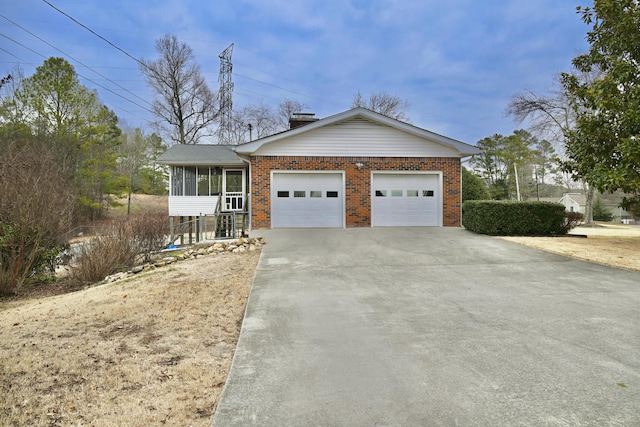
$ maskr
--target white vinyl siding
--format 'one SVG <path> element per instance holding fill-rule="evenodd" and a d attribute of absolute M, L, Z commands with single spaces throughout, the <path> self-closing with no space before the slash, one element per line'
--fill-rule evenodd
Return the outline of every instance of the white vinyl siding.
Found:
<path fill-rule="evenodd" d="M 253 155 L 296 156 L 352 156 L 375 157 L 459 157 L 459 153 L 454 149 L 434 141 L 428 141 L 423 138 L 397 129 L 360 118 L 356 118 L 317 129 L 312 131 L 263 145 Z"/>
<path fill-rule="evenodd" d="M 441 184 L 440 174 L 430 173 L 385 173 L 380 172 L 372 174 L 372 192 L 371 196 L 372 222 L 372 227 L 389 226 L 441 226 L 442 207 Z"/>
<path fill-rule="evenodd" d="M 168 200 L 169 210 L 169 216 L 189 216 L 214 215 L 219 196 L 169 196 Z"/>

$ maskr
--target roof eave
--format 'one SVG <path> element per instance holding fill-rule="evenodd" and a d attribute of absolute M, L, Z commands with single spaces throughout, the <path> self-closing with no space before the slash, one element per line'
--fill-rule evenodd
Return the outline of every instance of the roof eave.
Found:
<path fill-rule="evenodd" d="M 232 162 L 198 161 L 163 161 L 157 160 L 156 163 L 171 166 L 233 166 L 244 166 L 247 162 L 243 159 L 236 162 Z"/>
<path fill-rule="evenodd" d="M 480 154 L 481 150 L 474 146 L 415 126 L 360 107 L 330 116 L 307 125 L 274 135 L 270 136 L 248 143 L 236 146 L 234 151 L 247 155 L 251 155 L 264 145 L 272 142 L 291 137 L 346 120 L 360 117 L 401 130 L 408 133 L 421 137 L 452 148 L 459 152 L 460 157 L 470 156 Z"/>

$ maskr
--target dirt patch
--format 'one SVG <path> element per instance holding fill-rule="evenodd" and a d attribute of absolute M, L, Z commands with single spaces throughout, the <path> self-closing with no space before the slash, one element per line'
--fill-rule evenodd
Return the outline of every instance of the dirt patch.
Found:
<path fill-rule="evenodd" d="M 502 237 L 502 239 L 566 256 L 614 267 L 640 271 L 640 226 L 634 226 L 607 224 L 599 224 L 595 227 L 579 227 L 571 231 L 572 236 L 562 237 Z"/>
<path fill-rule="evenodd" d="M 212 255 L 178 263 L 116 283 L 98 286 L 63 295 L 9 301 L 0 305 L 0 391 L 3 397 L 0 407 L 0 425 L 60 426 L 65 425 L 122 425 L 137 426 L 160 425 L 209 425 L 226 379 L 237 341 L 249 291 L 259 256 L 259 251 L 236 254 Z"/>

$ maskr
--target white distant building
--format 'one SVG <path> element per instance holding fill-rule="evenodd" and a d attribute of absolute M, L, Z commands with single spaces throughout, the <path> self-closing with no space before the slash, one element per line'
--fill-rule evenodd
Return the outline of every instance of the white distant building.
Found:
<path fill-rule="evenodd" d="M 565 210 L 569 212 L 577 212 L 585 214 L 586 202 L 586 196 L 580 193 L 565 193 L 558 203 L 565 205 Z"/>

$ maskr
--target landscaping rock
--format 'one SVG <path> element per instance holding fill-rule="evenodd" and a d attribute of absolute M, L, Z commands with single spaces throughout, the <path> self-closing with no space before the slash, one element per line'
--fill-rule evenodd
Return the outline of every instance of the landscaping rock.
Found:
<path fill-rule="evenodd" d="M 220 255 L 227 252 L 232 253 L 237 253 L 252 252 L 256 250 L 265 243 L 263 236 L 256 238 L 240 238 L 240 239 L 214 243 L 206 246 L 200 245 L 196 248 L 188 248 L 182 252 L 172 256 L 168 256 L 151 263 L 135 266 L 129 272 L 123 273 L 118 273 L 105 277 L 104 282 L 109 283 L 129 277 L 142 272 L 145 272 L 169 265 L 181 261 L 192 259 L 203 256 L 216 255 Z"/>

